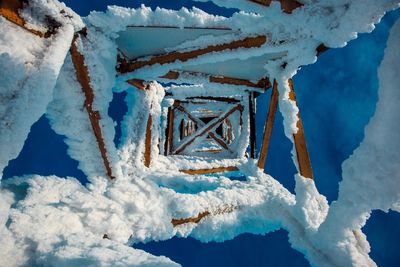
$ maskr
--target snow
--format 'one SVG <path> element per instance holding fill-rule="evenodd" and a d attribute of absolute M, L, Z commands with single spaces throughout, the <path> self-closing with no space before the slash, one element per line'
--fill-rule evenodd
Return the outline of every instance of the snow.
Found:
<path fill-rule="evenodd" d="M 272 177 L 256 167 L 256 160 L 244 158 L 249 133 L 248 124 L 244 123 L 242 137 L 236 141 L 237 158 L 209 158 L 190 155 L 165 157 L 159 153 L 158 140 L 165 138 L 159 125 L 165 123 L 166 109 L 173 101 L 164 94 L 172 92 L 175 100 L 191 96 L 235 96 L 247 106 L 247 87 L 210 84 L 205 76 L 194 76 L 183 73 L 174 85 L 164 88 L 159 77 L 169 71 L 266 56 L 277 53 L 282 56 L 265 62 L 265 74 L 278 82 L 280 112 L 284 115 L 285 133 L 290 140 L 297 130 L 298 108 L 290 98 L 288 81 L 300 66 L 316 62 L 315 48 L 322 42 L 331 47 L 343 46 L 360 32 L 370 31 L 386 11 L 399 6 L 398 1 L 302 1 L 306 4 L 289 15 L 283 13 L 275 1 L 269 9 L 238 0 L 214 0 L 217 4 L 230 7 L 234 6 L 257 13 L 239 12 L 228 18 L 209 15 L 199 9 L 174 11 L 162 9 L 109 7 L 107 12 L 92 12 L 85 20 L 88 34 L 77 39 L 76 44 L 85 59 L 95 97 L 93 107 L 100 115 L 100 123 L 110 164 L 117 179 L 109 182 L 84 104 L 84 95 L 76 78 L 69 50 L 74 34 L 83 27 L 82 20 L 57 1 L 36 0 L 22 13 L 30 28 L 43 29 L 43 14 L 52 14 L 61 25 L 56 34 L 48 39 L 36 37 L 0 17 L 1 108 L 0 143 L 1 150 L 0 169 L 18 155 L 33 123 L 45 112 L 53 129 L 66 137 L 69 155 L 79 162 L 79 166 L 89 178 L 90 183 L 85 186 L 72 177 L 41 176 L 35 175 L 10 178 L 0 183 L 0 266 L 177 266 L 165 256 L 157 257 L 130 247 L 133 243 L 169 239 L 175 236 L 191 236 L 203 242 L 229 240 L 242 233 L 264 234 L 282 228 L 287 229 L 292 246 L 303 253 L 313 266 L 375 266 L 368 255 L 370 247 L 361 229 L 373 209 L 400 211 L 399 167 L 395 164 L 400 159 L 398 115 L 400 95 L 396 86 L 400 69 L 398 45 L 400 37 L 400 21 L 394 26 L 379 73 L 380 82 L 379 99 L 376 112 L 366 129 L 364 142 L 343 165 L 343 177 L 338 200 L 329 207 L 325 197 L 318 193 L 314 181 L 297 174 L 295 194 L 291 193 Z M 202 56 L 188 61 L 147 67 L 130 74 L 118 75 L 115 69 L 119 34 L 130 25 L 142 26 L 205 27 L 229 27 L 236 32 L 218 36 L 204 35 L 163 49 L 168 52 L 177 49 L 201 48 L 217 42 L 227 42 L 264 33 L 268 41 L 259 48 L 229 50 Z M 127 112 L 122 123 L 122 136 L 118 149 L 113 145 L 114 125 L 107 112 L 113 91 L 127 91 Z M 246 181 L 231 180 L 223 175 L 186 175 L 178 169 L 218 167 L 235 165 L 246 177 Z M 147 123 L 151 115 L 152 140 L 150 168 L 144 167 L 143 157 Z M 210 213 L 198 223 L 187 223 L 173 227 L 172 219 L 194 218 L 205 212 Z M 128 78 L 146 78 L 144 91 L 125 83 Z M 221 106 L 212 110 L 221 113 L 227 112 Z M 60 9 L 66 9 L 70 16 L 61 15 Z M 249 116 L 245 108 L 243 117 Z"/>
<path fill-rule="evenodd" d="M 10 160 L 15 158 L 21 150 L 29 132 L 31 125 L 40 118 L 45 111 L 47 105 L 51 100 L 52 91 L 55 85 L 60 70 L 70 46 L 74 32 L 72 25 L 68 24 L 62 25 L 54 36 L 48 39 L 44 39 L 37 37 L 0 17 L 0 38 L 1 42 L 0 49 L 0 57 L 2 69 L 2 75 L 0 76 L 1 102 L 0 116 L 1 120 L 0 129 L 0 146 L 2 152 L 0 156 L 0 173 Z"/>

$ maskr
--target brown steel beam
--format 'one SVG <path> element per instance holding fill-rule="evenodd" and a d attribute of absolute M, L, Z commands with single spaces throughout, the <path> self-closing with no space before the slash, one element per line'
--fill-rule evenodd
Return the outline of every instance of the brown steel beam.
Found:
<path fill-rule="evenodd" d="M 313 179 L 313 173 L 310 159 L 306 143 L 302 122 L 300 117 L 300 113 L 297 114 L 298 118 L 297 127 L 298 128 L 297 132 L 293 135 L 298 164 L 299 170 L 301 175 L 304 177 L 308 178 Z M 290 89 L 289 97 L 291 100 L 296 102 L 296 99 L 294 91 L 293 84 L 291 79 L 288 81 Z"/>
<path fill-rule="evenodd" d="M 277 87 L 277 83 L 274 79 L 273 87 L 270 100 L 268 114 L 266 120 L 264 131 L 262 144 L 259 157 L 258 166 L 260 169 L 264 169 L 268 152 L 269 145 L 272 133 L 273 126 L 278 103 L 278 97 L 279 95 Z"/>
<path fill-rule="evenodd" d="M 292 11 L 302 6 L 303 6 L 303 4 L 295 0 L 276 0 L 279 1 L 281 4 L 281 8 L 285 13 L 290 14 L 292 13 Z M 275 0 L 249 0 L 249 1 L 265 6 L 270 6 L 270 4 Z"/>
<path fill-rule="evenodd" d="M 172 152 L 173 133 L 174 114 L 174 111 L 172 107 L 168 108 L 167 120 L 167 124 L 165 136 L 164 153 L 165 157 L 166 156 Z"/>
<path fill-rule="evenodd" d="M 255 113 L 255 100 L 254 93 L 252 92 L 250 92 L 249 97 L 249 114 L 250 134 L 250 157 L 254 159 L 256 156 L 256 132 Z"/>
<path fill-rule="evenodd" d="M 326 51 L 329 50 L 329 47 L 327 47 L 322 43 L 316 48 L 317 54 L 317 56 L 319 56 Z"/>
<path fill-rule="evenodd" d="M 254 83 L 248 80 L 242 79 L 234 78 L 219 76 L 210 76 L 209 81 L 213 83 L 228 84 L 233 85 L 237 85 L 250 87 L 259 88 L 265 89 L 270 87 L 271 85 L 268 79 L 266 78 L 261 79 L 256 83 Z"/>
<path fill-rule="evenodd" d="M 219 124 L 229 116 L 233 113 L 238 110 L 241 111 L 243 110 L 243 106 L 239 104 L 240 105 L 237 105 L 233 108 L 227 112 L 222 116 L 218 118 L 219 119 L 212 123 L 209 123 L 207 127 L 202 130 L 200 130 L 195 134 L 190 137 L 189 138 L 189 139 L 178 147 L 174 152 L 174 154 L 178 154 L 182 152 L 187 146 L 194 142 L 196 138 L 201 136 L 205 134 L 211 130 L 214 127 Z"/>
<path fill-rule="evenodd" d="M 250 37 L 240 40 L 234 41 L 229 43 L 216 45 L 212 45 L 207 47 L 195 50 L 186 52 L 173 52 L 162 55 L 154 56 L 147 60 L 134 60 L 129 62 L 129 60 L 118 57 L 119 63 L 117 69 L 119 73 L 125 73 L 132 72 L 143 67 L 147 66 L 151 66 L 157 64 L 167 64 L 172 63 L 179 60 L 179 61 L 183 62 L 209 53 L 218 52 L 230 49 L 246 48 L 250 48 L 259 47 L 266 43 L 266 36 L 258 36 L 254 37 Z"/>
<path fill-rule="evenodd" d="M 254 88 L 267 89 L 272 86 L 268 78 L 265 78 L 261 79 L 256 83 L 249 81 L 250 80 L 229 77 L 223 76 L 214 76 L 196 72 L 189 72 L 194 76 L 200 75 L 207 76 L 209 80 L 209 82 L 213 83 L 224 84 L 236 85 L 241 86 L 245 86 Z M 172 80 L 176 80 L 180 77 L 180 73 L 176 71 L 169 71 L 168 73 L 160 77 L 160 78 Z"/>
<path fill-rule="evenodd" d="M 144 165 L 147 167 L 149 167 L 151 162 L 151 148 L 152 142 L 151 144 L 152 134 L 152 116 L 153 115 L 149 114 L 146 127 L 145 143 L 144 160 Z"/>
<path fill-rule="evenodd" d="M 129 79 L 131 80 L 127 80 L 126 82 L 135 87 L 139 89 L 140 90 L 144 91 L 148 89 L 148 88 L 144 83 L 145 81 L 144 80 L 136 79 Z"/>
<path fill-rule="evenodd" d="M 196 169 L 184 170 L 180 170 L 180 172 L 182 172 L 186 174 L 193 175 L 207 174 L 216 173 L 220 173 L 232 171 L 238 171 L 239 169 L 235 166 L 229 166 L 227 167 L 220 167 L 205 169 Z"/>
<path fill-rule="evenodd" d="M 76 42 L 79 37 L 79 34 L 76 34 L 72 43 L 70 50 L 72 60 L 75 70 L 77 79 L 81 87 L 85 97 L 84 105 L 88 114 L 92 129 L 96 139 L 106 172 L 110 179 L 116 179 L 113 175 L 109 160 L 108 161 L 107 153 L 100 125 L 100 121 L 101 117 L 99 112 L 94 110 L 93 107 L 94 98 L 95 98 L 93 90 L 90 84 L 90 77 L 89 72 L 86 66 L 84 57 L 79 51 Z"/>
<path fill-rule="evenodd" d="M 145 25 L 128 25 L 127 28 L 147 28 L 166 29 L 182 29 L 201 30 L 232 30 L 231 28 L 223 27 L 191 27 L 189 26 L 181 28 L 176 26 L 157 25 L 143 26 Z"/>
<path fill-rule="evenodd" d="M 35 30 L 28 28 L 24 19 L 19 15 L 19 11 L 23 8 L 24 4 L 29 4 L 29 1 L 25 0 L 0 0 L 0 15 L 9 21 L 29 32 L 37 36 L 47 38 L 51 36 L 57 29 L 62 25 L 49 16 L 46 17 L 46 21 L 48 29 L 45 33 Z"/>
<path fill-rule="evenodd" d="M 222 102 L 233 103 L 238 103 L 241 101 L 239 100 L 234 98 L 228 97 L 223 97 L 205 96 L 197 96 L 195 97 L 187 97 L 186 99 L 194 100 L 197 99 L 206 100 Z"/>
<path fill-rule="evenodd" d="M 171 222 L 174 228 L 175 227 L 183 224 L 190 223 L 196 223 L 196 224 L 200 222 L 203 218 L 211 214 L 209 213 L 211 212 L 206 211 L 205 212 L 199 213 L 197 217 L 184 218 L 178 219 L 172 219 Z"/>

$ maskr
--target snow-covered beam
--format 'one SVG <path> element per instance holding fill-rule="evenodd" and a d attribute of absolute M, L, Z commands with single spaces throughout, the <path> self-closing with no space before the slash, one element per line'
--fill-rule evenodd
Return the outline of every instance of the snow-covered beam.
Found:
<path fill-rule="evenodd" d="M 272 133 L 272 130 L 274 123 L 275 116 L 278 104 L 278 97 L 279 95 L 277 87 L 277 83 L 274 79 L 273 87 L 270 100 L 268 114 L 266 120 L 263 137 L 263 139 L 258 162 L 258 166 L 260 169 L 264 169 L 268 152 L 269 145 Z"/>
<path fill-rule="evenodd" d="M 303 128 L 302 121 L 300 117 L 300 113 L 298 111 L 297 116 L 298 116 L 297 127 L 298 128 L 297 132 L 293 134 L 295 148 L 297 161 L 300 174 L 304 177 L 308 178 L 313 179 L 313 173 L 310 159 L 307 147 Z M 297 104 L 292 81 L 290 78 L 288 82 L 290 88 L 289 99 L 293 101 Z"/>
<path fill-rule="evenodd" d="M 196 79 L 203 78 L 211 83 L 226 84 L 230 85 L 243 86 L 251 88 L 258 88 L 264 90 L 266 90 L 271 87 L 271 83 L 267 77 L 261 79 L 255 83 L 249 80 L 231 77 L 210 75 L 203 73 L 196 72 L 178 71 L 169 71 L 168 73 L 160 77 L 162 79 L 172 80 L 176 80 L 181 79 L 190 81 L 192 79 Z"/>
<path fill-rule="evenodd" d="M 51 36 L 55 33 L 57 28 L 61 27 L 61 24 L 49 16 L 46 17 L 47 27 L 47 32 L 42 32 L 28 27 L 24 18 L 21 17 L 19 13 L 24 7 L 24 5 L 29 5 L 29 1 L 17 0 L 2 0 L 0 3 L 0 16 L 2 16 L 11 22 L 15 24 L 37 36 L 47 38 Z"/>
<path fill-rule="evenodd" d="M 102 132 L 100 125 L 100 121 L 101 117 L 99 112 L 93 109 L 93 104 L 95 96 L 92 88 L 90 82 L 90 77 L 89 72 L 86 66 L 84 56 L 80 52 L 77 46 L 77 42 L 81 35 L 82 34 L 76 34 L 72 43 L 70 51 L 72 59 L 76 74 L 76 77 L 80 85 L 85 96 L 85 101 L 84 105 L 88 114 L 92 129 L 96 139 L 107 174 L 110 179 L 115 179 L 111 166 L 110 162 L 108 158 L 104 140 Z"/>
<path fill-rule="evenodd" d="M 209 174 L 214 173 L 218 173 L 234 171 L 238 171 L 239 169 L 238 167 L 234 166 L 230 166 L 226 167 L 219 167 L 204 169 L 193 169 L 185 170 L 183 169 L 179 171 L 190 175 Z"/>
<path fill-rule="evenodd" d="M 259 36 L 245 38 L 240 40 L 236 40 L 229 43 L 207 46 L 207 47 L 185 52 L 173 52 L 161 55 L 154 56 L 147 60 L 137 59 L 130 61 L 128 59 L 120 57 L 118 59 L 118 66 L 117 68 L 118 72 L 122 74 L 132 72 L 147 66 L 151 66 L 157 64 L 163 65 L 173 63 L 177 61 L 183 62 L 208 54 L 215 52 L 220 52 L 226 50 L 233 50 L 241 48 L 253 48 L 260 47 L 267 42 L 267 38 L 264 34 Z"/>

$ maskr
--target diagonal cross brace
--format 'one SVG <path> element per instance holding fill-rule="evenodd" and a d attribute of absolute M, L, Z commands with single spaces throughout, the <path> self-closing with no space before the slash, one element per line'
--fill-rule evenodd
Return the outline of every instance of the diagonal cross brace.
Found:
<path fill-rule="evenodd" d="M 218 118 L 211 121 L 207 124 L 197 131 L 197 133 L 191 136 L 178 147 L 174 152 L 174 154 L 178 154 L 182 152 L 185 148 L 195 141 L 196 138 L 204 135 L 210 131 L 216 126 L 221 123 L 228 117 L 236 111 L 239 110 L 239 111 L 243 111 L 243 107 L 240 103 Z"/>
<path fill-rule="evenodd" d="M 187 115 L 189 119 L 195 122 L 199 127 L 202 127 L 206 124 L 199 119 L 190 114 L 185 108 L 180 105 L 179 101 L 177 101 L 174 103 L 174 107 L 183 113 Z M 209 135 L 212 138 L 220 145 L 225 149 L 231 152 L 232 152 L 226 142 L 217 136 L 214 132 L 210 132 Z"/>

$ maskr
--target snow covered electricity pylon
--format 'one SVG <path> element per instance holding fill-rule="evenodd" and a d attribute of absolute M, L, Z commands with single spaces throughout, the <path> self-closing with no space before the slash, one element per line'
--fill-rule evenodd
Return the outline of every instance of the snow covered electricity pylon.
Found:
<path fill-rule="evenodd" d="M 372 180 L 382 174 L 368 171 L 369 178 L 353 169 L 368 162 L 356 154 L 345 166 L 338 200 L 331 207 L 316 188 L 300 115 L 291 79 L 301 66 L 314 63 L 320 54 L 330 48 L 342 47 L 359 33 L 371 31 L 386 11 L 399 7 L 398 0 L 364 1 L 338 0 L 326 1 L 312 0 L 214 0 L 215 5 L 238 10 L 230 17 L 214 16 L 196 8 L 176 11 L 158 8 L 154 10 L 144 6 L 134 9 L 112 6 L 105 12 L 93 12 L 83 19 L 62 3 L 55 0 L 5 0 L 0 3 L 0 65 L 3 69 L 1 83 L 0 167 L 1 171 L 20 152 L 32 124 L 45 113 L 54 131 L 65 137 L 69 155 L 77 161 L 91 183 L 85 188 L 72 179 L 33 177 L 26 180 L 30 194 L 24 197 L 31 201 L 16 199 L 19 205 L 14 205 L 11 200 L 4 201 L 15 214 L 1 226 L 14 242 L 22 247 L 30 240 L 40 244 L 30 258 L 39 261 L 56 246 L 53 238 L 40 239 L 49 232 L 20 234 L 25 229 L 34 229 L 35 222 L 42 222 L 57 216 L 46 216 L 34 220 L 47 207 L 60 218 L 75 217 L 80 223 L 60 227 L 67 248 L 81 246 L 83 250 L 93 246 L 104 247 L 113 245 L 119 254 L 113 260 L 139 252 L 118 245 L 190 235 L 202 241 L 224 241 L 245 232 L 266 233 L 282 228 L 288 229 L 291 245 L 305 254 L 308 260 L 317 266 L 373 266 L 374 262 L 368 257 L 369 245 L 361 229 L 372 209 L 399 209 L 398 179 L 379 178 L 379 195 L 366 199 L 369 183 L 360 182 L 357 186 L 366 186 L 365 190 L 353 190 L 357 181 Z M 275 179 L 264 172 L 275 115 L 278 108 L 282 115 L 285 135 L 293 143 L 292 158 L 297 169 L 295 194 L 291 193 Z M 107 111 L 113 98 L 113 92 L 126 92 L 127 111 L 121 123 L 121 136 L 118 146 L 114 145 L 115 126 Z M 269 105 L 264 126 L 255 122 L 256 97 L 270 92 Z M 384 147 L 367 140 L 360 148 L 373 157 Z M 73 258 L 72 253 L 46 257 L 55 264 Z M 173 262 L 146 254 L 143 261 L 168 265 Z M 382 162 L 380 170 L 398 174 L 396 167 Z M 263 132 L 260 152 L 256 153 L 256 132 Z M 3 189 L 11 191 L 22 184 L 16 181 L 5 184 Z M 44 197 L 49 190 L 54 194 L 56 205 Z M 85 242 L 70 237 L 75 235 L 85 236 Z M 47 222 L 55 225 L 62 224 L 61 219 Z M 32 220 L 22 220 L 28 213 Z M 387 132 L 394 126 L 387 123 Z"/>

